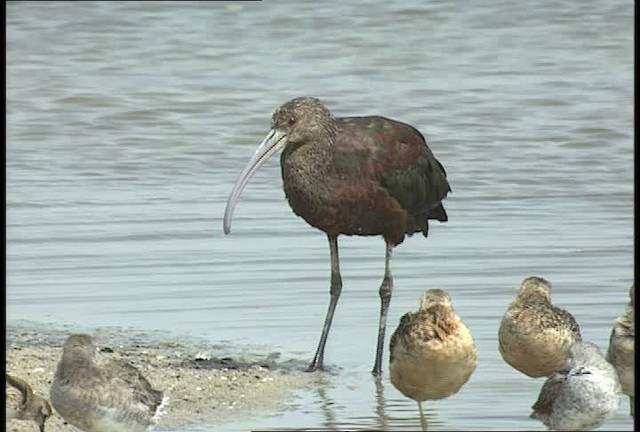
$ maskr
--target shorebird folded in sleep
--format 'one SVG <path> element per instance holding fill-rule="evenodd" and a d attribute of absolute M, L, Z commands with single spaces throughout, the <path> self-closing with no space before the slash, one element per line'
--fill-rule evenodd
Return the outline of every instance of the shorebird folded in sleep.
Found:
<path fill-rule="evenodd" d="M 52 414 L 52 409 L 47 399 L 34 393 L 29 384 L 23 380 L 7 373 L 6 376 L 6 396 L 5 407 L 6 419 L 31 420 L 37 423 L 41 432 L 45 431 L 45 422 Z"/>
<path fill-rule="evenodd" d="M 629 290 L 630 299 L 625 311 L 616 321 L 610 336 L 610 340 L 607 355 L 607 359 L 615 368 L 622 388 L 622 392 L 630 398 L 630 414 L 634 417 L 634 391 L 635 375 L 634 371 L 635 355 L 634 342 L 635 344 L 635 319 L 634 315 L 635 289 L 634 283 Z"/>
<path fill-rule="evenodd" d="M 544 279 L 535 276 L 524 279 L 515 300 L 510 304 L 503 317 L 499 329 L 499 351 L 504 360 L 515 369 L 531 377 L 545 377 L 563 368 L 568 351 L 573 343 L 582 340 L 580 329 L 574 317 L 567 311 L 552 304 L 550 294 L 552 285 Z"/>
<path fill-rule="evenodd" d="M 64 344 L 62 358 L 58 364 L 50 391 L 51 402 L 58 413 L 69 423 L 87 432 L 141 432 L 150 430 L 158 420 L 161 410 L 166 399 L 161 391 L 153 389 L 151 385 L 135 367 L 125 361 L 113 360 L 102 367 L 96 361 L 96 348 L 92 338 L 85 334 L 75 334 L 70 336 Z"/>
<path fill-rule="evenodd" d="M 458 392 L 462 386 L 466 383 L 476 367 L 477 359 L 476 346 L 470 331 L 453 309 L 449 295 L 444 290 L 432 289 L 423 293 L 418 311 L 406 313 L 402 318 L 390 341 L 390 378 L 393 385 L 406 396 L 415 400 L 418 404 L 422 429 L 426 430 L 426 421 L 423 414 L 421 401 L 442 399 Z"/>
<path fill-rule="evenodd" d="M 591 430 L 600 426 L 609 418 L 614 415 L 619 407 L 621 390 L 615 369 L 606 360 L 596 345 L 588 342 L 576 342 L 571 348 L 564 368 L 550 375 L 542 387 L 537 401 L 533 406 L 533 412 L 530 417 L 542 421 L 550 430 Z"/>

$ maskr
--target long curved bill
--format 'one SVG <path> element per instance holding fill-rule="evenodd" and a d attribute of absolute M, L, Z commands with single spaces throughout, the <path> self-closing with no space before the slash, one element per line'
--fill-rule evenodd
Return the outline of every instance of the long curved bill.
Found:
<path fill-rule="evenodd" d="M 231 229 L 231 224 L 234 208 L 242 192 L 252 177 L 257 171 L 272 155 L 285 146 L 286 142 L 286 133 L 273 128 L 267 135 L 241 173 L 233 188 L 231 193 L 228 199 L 223 221 L 224 234 L 229 234 Z"/>

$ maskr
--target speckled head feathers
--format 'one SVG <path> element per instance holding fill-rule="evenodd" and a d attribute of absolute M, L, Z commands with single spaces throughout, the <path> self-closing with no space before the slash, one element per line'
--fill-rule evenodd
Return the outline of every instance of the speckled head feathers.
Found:
<path fill-rule="evenodd" d="M 319 132 L 335 132 L 335 120 L 330 111 L 322 104 L 320 100 L 314 97 L 299 97 L 288 101 L 278 108 L 274 113 L 272 117 L 272 129 L 277 129 L 286 133 L 288 142 L 298 142 L 311 138 L 315 134 Z"/>
<path fill-rule="evenodd" d="M 451 307 L 451 300 L 449 294 L 443 290 L 439 289 L 431 289 L 424 292 L 423 293 L 420 300 L 420 310 L 425 310 L 432 306 L 437 304 L 449 307 Z"/>
<path fill-rule="evenodd" d="M 535 276 L 531 276 L 524 279 L 522 283 L 518 292 L 518 297 L 534 297 L 541 296 L 549 300 L 552 286 L 550 282 L 540 277 Z"/>
<path fill-rule="evenodd" d="M 89 358 L 94 358 L 96 351 L 96 347 L 92 337 L 86 334 L 73 334 L 68 337 L 64 344 L 63 349 L 63 354 L 68 354 L 73 353 L 76 355 L 83 355 Z"/>

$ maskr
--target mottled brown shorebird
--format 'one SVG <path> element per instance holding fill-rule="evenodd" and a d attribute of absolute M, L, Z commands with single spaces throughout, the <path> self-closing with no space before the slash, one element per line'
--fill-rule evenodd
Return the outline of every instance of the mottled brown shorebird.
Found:
<path fill-rule="evenodd" d="M 635 284 L 632 284 L 629 291 L 630 299 L 625 311 L 616 321 L 611 333 L 607 355 L 607 359 L 615 368 L 620 382 L 623 393 L 629 396 L 630 404 L 630 414 L 635 417 L 634 404 L 634 399 L 635 393 L 634 389 L 635 377 L 634 367 L 635 359 L 635 351 L 634 347 L 635 339 Z"/>
<path fill-rule="evenodd" d="M 44 432 L 46 420 L 52 415 L 53 411 L 47 399 L 35 393 L 27 382 L 19 378 L 6 373 L 6 394 L 5 407 L 6 419 L 29 420 L 34 421 L 38 426 L 40 431 Z"/>
<path fill-rule="evenodd" d="M 444 290 L 432 289 L 423 293 L 418 311 L 406 313 L 402 318 L 390 341 L 390 378 L 393 385 L 406 396 L 416 401 L 418 405 L 422 429 L 426 431 L 426 422 L 421 405 L 421 401 L 442 399 L 457 393 L 468 380 L 476 368 L 477 360 L 476 346 L 470 331 L 453 309 L 450 297 Z"/>
<path fill-rule="evenodd" d="M 272 118 L 271 130 L 241 173 L 229 197 L 224 217 L 224 232 L 229 234 L 233 210 L 243 190 L 252 176 L 267 159 L 281 149 L 281 171 L 286 198 L 295 214 L 327 234 L 331 258 L 330 301 L 317 350 L 309 367 L 310 371 L 322 369 L 325 346 L 336 306 L 342 289 L 337 239 L 340 234 L 365 236 L 382 235 L 386 243 L 385 272 L 379 291 L 381 302 L 377 346 L 373 374 L 380 375 L 387 315 L 393 284 L 390 264 L 393 247 L 401 243 L 405 236 L 420 232 L 428 236 L 428 220 L 447 221 L 447 215 L 441 202 L 451 190 L 443 167 L 434 156 L 421 133 L 410 125 L 381 116 L 349 117 L 334 117 L 318 99 L 310 97 L 300 97 L 287 102 L 276 110 Z"/>
<path fill-rule="evenodd" d="M 505 361 L 515 369 L 531 377 L 545 377 L 563 368 L 569 349 L 574 342 L 582 340 L 580 329 L 578 324 L 573 316 L 565 310 L 551 304 L 551 284 L 543 278 L 533 276 L 524 279 L 517 295 L 506 311 L 502 319 L 499 330 L 499 351 Z"/>
<path fill-rule="evenodd" d="M 591 430 L 600 426 L 615 414 L 620 404 L 620 387 L 615 369 L 604 357 L 598 347 L 594 343 L 578 341 L 570 347 L 564 367 L 548 377 L 542 387 L 537 400 L 533 406 L 533 411 L 530 417 L 542 421 L 550 430 L 564 430 L 568 431 Z"/>
<path fill-rule="evenodd" d="M 73 334 L 64 343 L 62 357 L 57 366 L 50 392 L 51 402 L 58 413 L 69 423 L 87 432 L 141 432 L 150 430 L 156 424 L 166 399 L 161 391 L 155 390 L 143 375 L 133 366 L 123 360 L 114 360 L 102 366 L 97 362 L 96 355 L 97 351 L 92 338 L 85 334 Z"/>

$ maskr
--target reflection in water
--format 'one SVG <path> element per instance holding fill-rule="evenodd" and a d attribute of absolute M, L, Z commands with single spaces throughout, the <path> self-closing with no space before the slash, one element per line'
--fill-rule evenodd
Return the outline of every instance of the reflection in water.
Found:
<path fill-rule="evenodd" d="M 374 379 L 376 390 L 376 416 L 378 423 L 379 428 L 382 430 L 386 430 L 388 427 L 388 417 L 385 412 L 385 405 L 384 386 L 380 377 L 381 376 L 375 376 Z"/>
<path fill-rule="evenodd" d="M 429 426 L 432 431 L 434 427 L 439 427 L 444 425 L 446 423 L 439 419 L 436 415 L 436 411 L 432 408 L 428 407 L 428 403 L 434 401 L 427 401 L 427 406 L 422 406 L 418 405 L 422 411 L 418 413 L 418 417 L 414 414 L 409 416 L 407 420 L 407 423 L 409 427 L 415 430 L 419 427 L 423 430 L 427 430 Z M 410 412 L 415 413 L 415 407 L 411 402 L 411 408 Z"/>
<path fill-rule="evenodd" d="M 396 399 L 391 399 L 385 396 L 385 388 L 381 378 L 374 378 L 376 398 L 375 417 L 377 423 L 376 428 L 380 430 L 398 429 L 402 424 L 402 428 L 408 430 L 417 430 L 420 426 L 420 418 L 416 416 L 415 406 L 413 402 L 403 397 Z M 437 415 L 436 411 L 428 405 L 423 410 L 424 417 L 427 424 L 432 427 L 440 427 L 445 424 Z M 388 388 L 393 389 L 393 387 Z"/>
<path fill-rule="evenodd" d="M 330 390 L 335 390 L 336 384 L 326 374 L 319 374 L 315 383 L 316 385 L 314 392 L 318 397 L 316 401 L 323 418 L 322 423 L 323 430 L 343 430 L 347 428 L 351 430 L 386 430 L 402 428 L 408 430 L 417 430 L 420 424 L 420 420 L 415 414 L 415 408 L 413 404 L 408 405 L 404 398 L 389 403 L 385 394 L 385 386 L 380 377 L 372 376 L 375 392 L 375 414 L 371 415 L 367 414 L 349 419 L 341 418 L 341 408 L 329 394 Z M 434 409 L 424 408 L 424 414 L 428 424 L 437 427 L 444 424 L 436 415 Z M 401 412 L 406 415 L 389 415 L 388 412 L 397 413 Z"/>
<path fill-rule="evenodd" d="M 335 401 L 327 395 L 327 390 L 329 383 L 324 374 L 319 374 L 316 390 L 320 401 L 320 408 L 323 418 L 322 425 L 331 430 L 337 430 L 338 424 L 333 406 L 335 405 Z"/>
<path fill-rule="evenodd" d="M 317 375 L 313 392 L 317 396 L 313 401 L 322 416 L 322 430 L 391 430 L 400 428 L 404 430 L 418 430 L 420 423 L 419 419 L 415 414 L 415 406 L 404 399 L 394 399 L 390 401 L 385 393 L 385 386 L 380 377 L 371 376 L 374 384 L 375 400 L 374 413 L 366 413 L 354 418 L 344 418 L 344 409 L 329 394 L 341 385 L 335 382 L 336 376 L 328 376 L 325 372 Z M 424 408 L 424 414 L 430 426 L 438 427 L 444 424 L 436 415 L 434 409 Z M 397 415 L 389 415 L 393 412 Z"/>
<path fill-rule="evenodd" d="M 389 406 L 385 392 L 385 386 L 380 377 L 371 375 L 375 390 L 375 407 L 373 415 L 367 414 L 349 419 L 342 418 L 342 409 L 329 394 L 330 391 L 335 390 L 337 383 L 333 381 L 337 377 L 333 376 L 329 377 L 325 374 L 319 374 L 314 392 L 318 397 L 317 403 L 323 419 L 321 423 L 323 430 L 383 430 L 392 430 L 400 427 L 407 430 L 416 430 L 420 423 L 415 414 L 415 406 L 408 407 L 404 399 Z M 427 407 L 424 411 L 428 424 L 435 426 L 440 426 L 444 424 L 441 420 L 435 419 L 435 412 Z M 404 413 L 400 416 L 388 414 L 391 413 Z"/>

